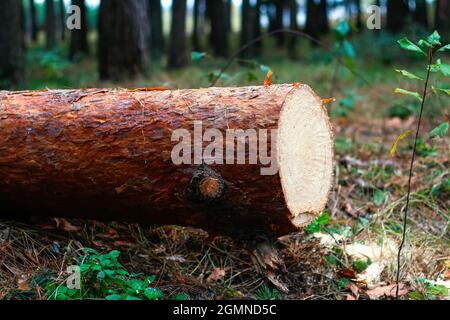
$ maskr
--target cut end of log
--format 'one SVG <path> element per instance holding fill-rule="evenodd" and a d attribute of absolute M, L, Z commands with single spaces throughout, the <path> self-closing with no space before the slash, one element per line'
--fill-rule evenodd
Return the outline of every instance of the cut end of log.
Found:
<path fill-rule="evenodd" d="M 292 215 L 291 220 L 296 227 L 303 227 L 312 221 L 324 209 L 332 183 L 333 159 L 333 140 L 331 127 L 327 114 L 322 105 L 319 97 L 307 85 L 303 85 L 287 96 L 281 111 L 278 127 L 278 139 L 279 173 L 286 204 Z"/>

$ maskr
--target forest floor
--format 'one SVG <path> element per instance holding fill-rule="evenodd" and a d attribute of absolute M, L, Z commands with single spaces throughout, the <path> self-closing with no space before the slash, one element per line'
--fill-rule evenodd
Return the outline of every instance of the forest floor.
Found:
<path fill-rule="evenodd" d="M 355 77 L 344 68 L 339 68 L 316 50 L 308 48 L 308 54 L 300 54 L 296 61 L 289 61 L 280 50 L 260 59 L 274 71 L 273 83 L 306 82 L 324 98 L 335 96 L 338 100 L 328 106 L 335 134 L 335 181 L 326 210 L 321 219 L 304 231 L 280 238 L 275 245 L 286 268 L 273 277 L 258 269 L 245 247 L 229 238 L 210 239 L 203 231 L 171 226 L 158 227 L 123 223 L 80 220 L 49 219 L 38 224 L 13 221 L 0 221 L 0 299 L 46 299 L 55 297 L 55 288 L 61 288 L 67 275 L 67 265 L 87 264 L 85 248 L 96 249 L 99 259 L 112 250 L 119 250 L 119 265 L 113 267 L 126 270 L 137 279 L 154 276 L 151 286 L 161 290 L 164 299 L 364 299 L 393 298 L 397 266 L 397 251 L 401 238 L 402 222 L 412 145 L 412 134 L 401 142 L 394 158 L 389 152 L 396 136 L 416 126 L 418 105 L 411 101 L 395 95 L 395 87 L 409 87 L 393 69 L 407 67 L 420 74 L 420 63 L 406 60 L 397 53 L 380 52 L 373 60 L 364 54 L 365 40 L 360 40 L 360 56 L 356 67 L 366 80 Z M 411 204 L 405 245 L 401 262 L 402 299 L 447 299 L 450 279 L 450 236 L 449 231 L 450 183 L 450 138 L 430 140 L 427 133 L 449 113 L 449 100 L 432 97 L 425 107 L 425 115 L 412 182 Z M 30 64 L 37 59 L 42 62 L 31 69 L 30 86 L 34 88 L 60 87 L 112 86 L 95 80 L 95 62 L 91 59 L 84 59 L 75 65 L 64 60 L 59 52 L 45 53 L 35 49 L 29 56 Z M 171 88 L 207 86 L 212 73 L 225 62 L 206 59 L 179 71 L 166 72 L 156 65 L 151 76 L 120 86 L 147 87 L 165 86 Z M 262 84 L 265 74 L 258 68 L 235 64 L 218 85 Z M 101 279 L 90 279 L 82 290 L 98 293 L 97 299 L 112 294 L 99 283 Z M 68 298 L 76 296 L 72 291 L 57 298 Z M 108 264 L 115 257 L 108 256 Z"/>

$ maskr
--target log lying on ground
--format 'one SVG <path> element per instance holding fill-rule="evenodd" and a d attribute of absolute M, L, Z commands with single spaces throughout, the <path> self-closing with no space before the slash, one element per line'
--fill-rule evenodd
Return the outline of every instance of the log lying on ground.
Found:
<path fill-rule="evenodd" d="M 217 88 L 185 90 L 123 89 L 51 90 L 43 91 L 0 92 L 0 214 L 16 217 L 35 216 L 73 217 L 198 227 L 213 233 L 249 237 L 260 235 L 284 235 L 305 226 L 323 210 L 331 184 L 333 148 L 331 129 L 326 112 L 320 100 L 307 85 L 292 84 L 263 87 Z M 257 134 L 246 139 L 246 164 L 220 164 L 221 154 L 218 148 L 213 155 L 217 163 L 211 163 L 211 159 L 198 159 L 198 155 L 180 152 L 181 157 L 192 159 L 192 164 L 177 164 L 173 160 L 174 151 L 182 140 L 195 150 L 207 150 L 208 142 L 199 142 L 193 131 L 200 121 L 204 132 L 208 128 L 219 129 L 213 132 L 224 136 L 234 129 L 255 129 Z M 267 136 L 274 134 L 268 145 L 268 155 L 275 155 L 279 170 L 272 175 L 263 175 L 261 169 L 269 166 L 261 150 L 264 146 L 261 134 L 267 128 Z M 250 164 L 250 148 L 257 139 L 259 143 L 257 163 Z M 191 141 L 184 139 L 172 141 L 181 134 L 193 134 Z M 224 162 L 233 160 L 230 152 Z M 278 142 L 271 150 L 271 141 Z"/>

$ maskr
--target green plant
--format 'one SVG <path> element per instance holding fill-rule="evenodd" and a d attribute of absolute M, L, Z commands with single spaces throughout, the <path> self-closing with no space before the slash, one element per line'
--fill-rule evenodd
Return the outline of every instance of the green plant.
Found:
<path fill-rule="evenodd" d="M 281 299 L 281 295 L 279 291 L 271 288 L 265 284 L 262 284 L 258 289 L 256 293 L 256 298 L 260 300 L 279 300 Z"/>
<path fill-rule="evenodd" d="M 390 193 L 387 191 L 377 190 L 374 192 L 373 199 L 373 203 L 377 206 L 379 207 L 382 206 L 387 203 L 388 199 L 389 201 Z"/>
<path fill-rule="evenodd" d="M 450 44 L 444 45 L 440 43 L 441 38 L 438 32 L 435 31 L 425 39 L 420 39 L 416 45 L 406 37 L 402 38 L 398 42 L 401 48 L 419 55 L 426 57 L 426 77 L 418 76 L 406 70 L 395 70 L 401 73 L 404 77 L 423 82 L 423 90 L 422 94 L 398 88 L 394 92 L 416 98 L 420 103 L 420 110 L 410 165 L 406 203 L 403 219 L 402 239 L 399 247 L 397 259 L 396 290 L 396 296 L 398 297 L 399 290 L 401 259 L 401 253 L 406 237 L 406 231 L 411 189 L 411 183 L 415 158 L 418 144 L 421 122 L 424 108 L 428 92 L 428 87 L 431 73 L 436 73 L 440 72 L 445 77 L 450 76 L 450 65 L 445 64 L 439 59 L 434 63 L 435 55 L 450 49 Z M 450 95 L 445 89 L 439 88 L 433 88 L 433 92 L 438 94 L 442 92 L 446 94 Z"/>
<path fill-rule="evenodd" d="M 414 291 L 410 292 L 409 297 L 414 300 L 431 299 L 436 299 L 446 297 L 448 296 L 449 292 L 448 288 L 444 285 L 439 284 L 435 284 L 423 278 L 419 278 L 419 283 L 422 283 L 425 287 L 423 292 Z"/>
<path fill-rule="evenodd" d="M 49 299 L 61 300 L 80 299 L 95 299 L 120 300 L 157 300 L 163 297 L 162 292 L 158 289 L 150 286 L 155 279 L 155 275 L 143 278 L 138 274 L 131 274 L 125 270 L 118 260 L 120 253 L 117 249 L 102 255 L 98 251 L 87 248 L 85 250 L 86 254 L 79 265 L 80 277 L 80 289 L 69 288 L 65 281 L 49 281 L 46 287 Z"/>
<path fill-rule="evenodd" d="M 305 230 L 306 230 L 307 233 L 312 234 L 318 232 L 322 230 L 324 226 L 328 225 L 330 220 L 327 212 L 323 212 L 323 213 L 308 225 Z"/>
<path fill-rule="evenodd" d="M 190 296 L 188 294 L 181 292 L 183 293 L 178 293 L 172 297 L 171 296 L 171 300 L 190 300 Z"/>
<path fill-rule="evenodd" d="M 331 52 L 333 56 L 336 60 L 332 79 L 331 83 L 330 96 L 334 96 L 334 93 L 336 88 L 340 66 L 342 64 L 349 70 L 354 73 L 355 69 L 355 62 L 356 54 L 354 49 L 352 45 L 348 40 L 348 35 L 350 34 L 351 28 L 349 23 L 347 20 L 343 20 L 337 24 L 334 30 L 334 42 L 333 47 Z M 347 100 L 347 103 L 341 107 L 341 111 L 344 110 L 344 115 L 346 116 L 348 112 L 353 106 L 353 100 Z"/>
<path fill-rule="evenodd" d="M 372 264 L 372 262 L 370 258 L 367 258 L 367 260 L 361 260 L 357 259 L 352 261 L 352 266 L 354 270 L 358 273 L 362 273 L 363 271 L 367 269 L 368 266 Z"/>

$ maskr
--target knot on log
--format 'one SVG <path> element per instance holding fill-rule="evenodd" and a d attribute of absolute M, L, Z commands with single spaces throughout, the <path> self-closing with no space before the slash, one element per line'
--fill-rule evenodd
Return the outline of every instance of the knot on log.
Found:
<path fill-rule="evenodd" d="M 223 180 L 219 173 L 210 168 L 206 166 L 202 166 L 194 172 L 189 184 L 188 191 L 188 198 L 192 200 L 197 202 L 201 202 L 205 203 L 214 202 L 220 199 L 224 193 L 225 185 Z"/>

